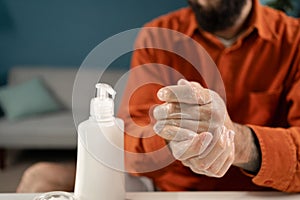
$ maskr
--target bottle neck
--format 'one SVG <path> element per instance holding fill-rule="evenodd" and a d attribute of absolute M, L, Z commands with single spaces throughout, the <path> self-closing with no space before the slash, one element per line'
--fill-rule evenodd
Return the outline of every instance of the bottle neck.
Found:
<path fill-rule="evenodd" d="M 111 122 L 115 120 L 115 117 L 113 116 L 102 118 L 104 117 L 98 117 L 94 115 L 90 115 L 89 119 L 93 121 L 100 122 Z"/>
<path fill-rule="evenodd" d="M 94 98 L 91 100 L 90 109 L 90 116 L 91 116 L 97 121 L 112 121 L 114 118 L 114 102 L 111 100 L 110 99 L 104 100 L 98 98 Z"/>

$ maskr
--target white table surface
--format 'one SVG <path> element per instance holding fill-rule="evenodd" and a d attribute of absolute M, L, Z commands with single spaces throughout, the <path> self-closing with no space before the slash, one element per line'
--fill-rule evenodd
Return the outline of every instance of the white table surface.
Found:
<path fill-rule="evenodd" d="M 197 200 L 201 199 L 218 200 L 222 199 L 223 200 L 232 200 L 232 199 L 236 200 L 240 199 L 255 200 L 264 200 L 268 199 L 273 200 L 300 200 L 300 194 L 288 194 L 277 192 L 130 192 L 126 194 L 126 199 L 131 200 Z M 0 193 L 0 200 L 32 200 L 38 194 L 24 194 L 4 193 Z"/>

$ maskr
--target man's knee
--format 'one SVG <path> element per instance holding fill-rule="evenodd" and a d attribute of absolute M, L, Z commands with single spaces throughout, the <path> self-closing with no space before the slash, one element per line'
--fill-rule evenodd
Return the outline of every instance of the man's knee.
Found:
<path fill-rule="evenodd" d="M 46 162 L 39 162 L 41 163 L 37 163 L 31 166 L 27 169 L 25 171 L 23 175 L 22 179 L 27 179 L 33 181 L 37 179 L 46 178 L 44 177 L 48 175 L 47 174 L 48 170 L 51 168 L 51 164 Z"/>
<path fill-rule="evenodd" d="M 41 162 L 33 165 L 26 169 L 21 178 L 21 180 L 17 189 L 17 192 L 38 192 L 40 186 L 43 187 L 42 182 L 47 182 L 47 173 L 49 173 L 49 169 L 51 169 L 52 164 L 50 163 L 45 162 Z"/>
<path fill-rule="evenodd" d="M 41 162 L 33 165 L 26 170 L 23 175 L 16 192 L 42 192 L 54 190 L 63 190 L 70 191 L 74 188 L 75 174 L 75 163 L 57 163 Z"/>

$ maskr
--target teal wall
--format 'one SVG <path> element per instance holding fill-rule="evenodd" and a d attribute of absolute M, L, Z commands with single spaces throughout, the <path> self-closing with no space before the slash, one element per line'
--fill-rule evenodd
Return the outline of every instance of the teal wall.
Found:
<path fill-rule="evenodd" d="M 293 7 L 293 9 L 287 11 L 287 14 L 291 16 L 298 17 L 300 17 L 300 1 L 298 0 L 290 0 L 291 3 Z M 274 1 L 275 0 L 261 0 L 259 1 L 263 4 L 267 4 Z"/>
<path fill-rule="evenodd" d="M 139 0 L 115 0 L 117 1 L 103 0 L 0 0 L 0 85 L 4 84 L 6 80 L 6 74 L 11 67 L 17 65 L 36 65 L 73 66 L 78 67 L 89 52 L 102 41 L 113 35 L 126 30 L 140 27 L 146 22 L 158 16 L 187 5 L 186 0 L 157 0 L 153 1 Z M 130 58 L 130 55 L 126 55 L 117 60 L 114 65 L 118 67 L 128 67 Z"/>
<path fill-rule="evenodd" d="M 164 0 L 160 1 L 130 0 L 115 0 L 117 1 L 103 0 L 0 0 L 0 84 L 4 84 L 6 80 L 6 74 L 11 67 L 17 65 L 42 65 L 73 66 L 78 67 L 89 52 L 102 41 L 111 36 L 125 30 L 140 27 L 146 22 L 160 15 L 187 5 L 186 0 Z M 115 65 L 121 67 L 128 67 L 130 58 L 130 54 L 116 61 Z"/>

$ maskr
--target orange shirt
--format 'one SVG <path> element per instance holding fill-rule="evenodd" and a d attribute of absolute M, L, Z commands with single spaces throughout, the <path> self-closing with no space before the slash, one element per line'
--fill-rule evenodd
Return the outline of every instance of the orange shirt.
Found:
<path fill-rule="evenodd" d="M 126 154 L 126 166 L 129 172 L 150 177 L 158 188 L 169 191 L 195 190 L 199 191 L 206 190 L 266 190 L 273 189 L 290 192 L 300 192 L 300 62 L 300 55 L 299 51 L 300 43 L 299 20 L 291 18 L 280 12 L 260 5 L 258 0 L 254 0 L 254 6 L 248 21 L 248 27 L 231 47 L 226 48 L 215 36 L 199 29 L 191 8 L 184 8 L 156 19 L 146 25 L 146 27 L 158 27 L 171 29 L 184 34 L 203 46 L 215 63 L 223 80 L 226 96 L 227 109 L 232 121 L 248 125 L 255 133 L 258 139 L 262 157 L 260 171 L 254 176 L 250 176 L 237 167 L 232 166 L 223 178 L 213 178 L 193 173 L 189 168 L 185 167 L 178 161 L 173 161 L 173 157 L 167 148 L 164 140 L 155 134 L 152 129 L 153 121 L 151 117 L 151 111 L 154 105 L 161 103 L 155 95 L 162 86 L 174 84 L 182 76 L 191 81 L 197 81 L 207 86 L 207 82 L 203 78 L 188 60 L 170 52 L 169 47 L 181 52 L 188 52 L 184 55 L 195 55 L 200 59 L 195 61 L 200 63 L 208 69 L 210 64 L 204 58 L 203 53 L 196 52 L 185 44 L 184 40 L 154 31 L 141 31 L 136 43 L 137 50 L 133 53 L 131 73 L 129 79 L 123 101 L 118 115 L 125 120 L 125 147 L 127 152 L 132 152 Z M 162 42 L 167 48 L 163 49 L 154 48 Z M 216 77 L 211 75 L 211 81 Z M 145 44 L 149 48 L 142 48 Z"/>

